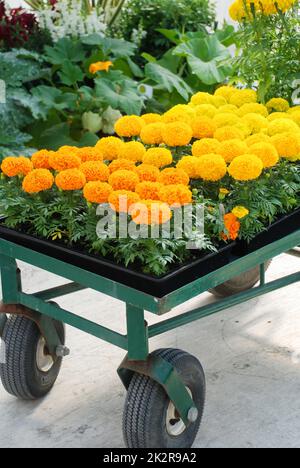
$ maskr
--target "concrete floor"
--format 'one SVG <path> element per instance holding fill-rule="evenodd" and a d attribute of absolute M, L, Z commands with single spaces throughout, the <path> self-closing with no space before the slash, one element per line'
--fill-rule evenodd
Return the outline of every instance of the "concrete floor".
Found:
<path fill-rule="evenodd" d="M 179 347 L 197 356 L 204 366 L 208 383 L 206 409 L 202 425 L 194 447 L 203 448 L 296 448 L 300 447 L 300 343 L 299 284 L 294 285 L 155 338 L 151 342 L 151 350 L 161 347 Z M 67 344 L 71 349 L 71 356 L 65 359 L 61 373 L 53 390 L 44 400 L 36 402 L 21 402 L 8 395 L 0 387 L 0 447 L 85 447 L 99 447 L 110 448 L 123 447 L 121 424 L 125 391 L 118 379 L 116 370 L 124 355 L 122 351 L 74 329 L 68 328 Z M 85 291 L 57 301 L 63 307 L 124 332 L 124 306 L 119 302 L 97 293 Z M 62 279 L 22 264 L 24 290 L 29 291 L 46 288 L 62 283 Z M 299 270 L 299 258 L 283 255 L 274 260 L 267 277 L 273 279 Z M 204 294 L 191 301 L 193 306 L 208 303 L 214 300 L 209 294 Z M 147 320 L 151 323 L 158 321 L 155 316 L 147 314 Z M 188 309 L 190 303 L 173 312 L 178 313 Z"/>

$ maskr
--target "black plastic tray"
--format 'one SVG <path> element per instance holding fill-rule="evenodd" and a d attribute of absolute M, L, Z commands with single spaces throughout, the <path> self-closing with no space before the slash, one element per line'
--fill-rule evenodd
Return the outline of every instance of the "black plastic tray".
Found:
<path fill-rule="evenodd" d="M 164 276 L 159 278 L 136 271 L 131 268 L 127 268 L 105 258 L 91 254 L 87 254 L 77 249 L 64 246 L 55 242 L 41 239 L 6 227 L 2 224 L 0 219 L 0 236 L 1 238 L 43 254 L 62 261 L 112 280 L 143 292 L 152 296 L 160 298 L 188 284 L 193 281 L 210 273 L 224 266 L 230 262 L 230 255 L 235 243 L 221 246 L 217 253 L 210 253 L 199 258 L 193 261 L 182 265 L 174 269 Z"/>

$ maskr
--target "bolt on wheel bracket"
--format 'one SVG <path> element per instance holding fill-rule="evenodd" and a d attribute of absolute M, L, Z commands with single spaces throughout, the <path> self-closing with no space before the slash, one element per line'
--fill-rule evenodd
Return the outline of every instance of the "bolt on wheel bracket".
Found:
<path fill-rule="evenodd" d="M 177 370 L 168 362 L 159 356 L 150 355 L 146 361 L 129 361 L 127 355 L 124 359 L 117 371 L 120 378 L 126 389 L 128 389 L 131 380 L 134 373 L 138 373 L 151 378 L 163 387 L 168 396 L 174 405 L 185 425 L 188 426 L 197 420 L 198 416 L 198 411 Z"/>

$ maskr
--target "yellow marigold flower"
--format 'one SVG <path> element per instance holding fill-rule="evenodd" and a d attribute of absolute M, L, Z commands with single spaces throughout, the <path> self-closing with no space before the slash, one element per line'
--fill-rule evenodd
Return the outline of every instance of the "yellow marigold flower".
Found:
<path fill-rule="evenodd" d="M 223 113 L 221 114 L 228 113 L 238 115 L 239 108 L 236 106 L 231 104 L 227 104 L 222 106 L 218 109 L 218 113 Z"/>
<path fill-rule="evenodd" d="M 159 145 L 163 142 L 162 131 L 164 128 L 165 124 L 160 122 L 156 123 L 148 124 L 142 129 L 140 137 L 143 143 L 149 145 Z"/>
<path fill-rule="evenodd" d="M 152 124 L 154 123 L 158 123 L 162 121 L 162 116 L 156 113 L 146 113 L 148 114 L 143 114 L 141 117 L 144 121 L 146 125 Z"/>
<path fill-rule="evenodd" d="M 172 213 L 168 205 L 159 201 L 153 200 L 141 200 L 141 201 L 132 206 L 129 211 L 133 221 L 139 225 L 159 225 L 164 224 L 169 221 L 172 217 Z"/>
<path fill-rule="evenodd" d="M 270 143 L 271 141 L 271 137 L 263 133 L 258 133 L 248 137 L 245 141 L 248 146 L 249 147 L 257 143 L 265 142 Z"/>
<path fill-rule="evenodd" d="M 300 109 L 298 112 L 294 112 L 291 114 L 290 115 L 291 119 L 300 127 Z"/>
<path fill-rule="evenodd" d="M 245 4 L 244 6 L 243 0 L 236 0 L 230 5 L 229 10 L 229 14 L 232 20 L 240 22 L 245 19 L 251 19 L 252 16 L 250 10 L 246 9 L 245 8 Z"/>
<path fill-rule="evenodd" d="M 108 72 L 111 66 L 112 68 L 113 64 L 111 61 L 103 61 L 105 62 L 100 61 L 99 62 L 93 63 L 90 65 L 89 70 L 90 73 L 93 74 L 97 73 L 99 71 L 104 71 Z"/>
<path fill-rule="evenodd" d="M 218 88 L 217 89 L 214 94 L 216 96 L 220 96 L 224 98 L 228 103 L 232 95 L 236 92 L 236 88 L 233 87 L 228 85 L 229 86 L 221 86 Z"/>
<path fill-rule="evenodd" d="M 203 105 L 198 105 L 193 108 L 195 113 L 195 117 L 207 117 L 212 118 L 216 115 L 217 111 L 217 110 L 213 105 L 209 104 L 201 104 Z"/>
<path fill-rule="evenodd" d="M 108 180 L 109 180 L 109 184 L 113 187 L 114 190 L 122 190 L 135 191 L 136 186 L 139 182 L 139 177 L 137 173 L 133 171 L 121 170 L 120 170 L 111 174 Z"/>
<path fill-rule="evenodd" d="M 239 116 L 242 117 L 247 115 L 248 114 L 258 114 L 262 116 L 263 117 L 267 117 L 269 114 L 268 109 L 263 104 L 255 103 L 248 103 L 243 105 L 242 105 L 238 111 Z"/>
<path fill-rule="evenodd" d="M 228 140 L 237 139 L 244 140 L 245 136 L 243 132 L 237 128 L 233 126 L 225 126 L 225 127 L 218 128 L 214 134 L 214 138 L 221 142 L 224 141 Z"/>
<path fill-rule="evenodd" d="M 1 169 L 4 174 L 9 177 L 12 177 L 20 175 L 26 175 L 33 170 L 33 165 L 29 158 L 26 158 L 22 156 L 20 157 L 6 157 L 3 161 L 1 165 Z"/>
<path fill-rule="evenodd" d="M 218 113 L 214 118 L 213 120 L 217 128 L 220 128 L 226 126 L 233 126 L 238 123 L 240 119 L 239 118 L 238 116 L 232 113 Z"/>
<path fill-rule="evenodd" d="M 188 185 L 189 183 L 189 177 L 187 173 L 181 168 L 176 167 L 178 168 L 169 168 L 165 169 L 161 172 L 157 181 L 164 185 L 178 185 L 176 184 Z"/>
<path fill-rule="evenodd" d="M 74 153 L 65 151 L 66 150 L 60 150 L 56 152 L 52 152 L 49 156 L 49 164 L 51 168 L 57 171 L 63 171 L 69 169 L 79 168 L 81 164 L 81 158 Z"/>
<path fill-rule="evenodd" d="M 195 156 L 184 156 L 177 164 L 177 168 L 182 170 L 192 179 L 198 179 L 200 178 L 199 169 L 198 171 L 199 165 L 199 158 Z"/>
<path fill-rule="evenodd" d="M 192 147 L 192 152 L 193 156 L 199 157 L 208 154 L 212 153 L 219 154 L 220 147 L 220 143 L 217 139 L 211 138 L 204 138 L 204 139 L 194 142 L 193 146 Z"/>
<path fill-rule="evenodd" d="M 273 136 L 277 134 L 289 132 L 292 132 L 299 133 L 299 128 L 297 124 L 293 121 L 291 119 L 285 118 L 287 119 L 277 119 L 270 123 L 268 128 L 268 132 L 269 136 Z"/>
<path fill-rule="evenodd" d="M 142 143 L 135 141 L 131 141 L 129 142 L 124 144 L 120 150 L 118 156 L 118 158 L 123 159 L 125 159 L 136 162 L 140 162 L 144 159 L 143 158 L 146 153 L 146 149 Z"/>
<path fill-rule="evenodd" d="M 192 203 L 192 192 L 187 186 L 183 185 L 168 185 L 161 188 L 159 192 L 159 196 L 161 201 L 167 203 L 170 207 L 179 206 L 183 206 Z"/>
<path fill-rule="evenodd" d="M 289 109 L 289 104 L 287 100 L 280 98 L 273 98 L 267 102 L 266 106 L 270 113 L 271 112 L 275 111 L 280 112 L 287 112 Z"/>
<path fill-rule="evenodd" d="M 252 103 L 256 103 L 257 101 L 257 92 L 253 90 L 249 89 L 244 89 L 242 90 L 236 90 L 236 91 L 231 97 L 229 103 L 238 106 L 236 107 L 241 107 L 245 104 Z"/>
<path fill-rule="evenodd" d="M 251 133 L 252 134 L 259 133 L 265 129 L 267 129 L 269 124 L 268 120 L 266 118 L 259 114 L 253 113 L 249 113 L 242 117 L 242 122 L 250 129 Z"/>
<path fill-rule="evenodd" d="M 212 138 L 217 128 L 217 126 L 215 123 L 211 118 L 202 116 L 204 117 L 196 117 L 193 121 L 191 125 L 193 133 L 193 137 L 198 139 L 205 138 Z"/>
<path fill-rule="evenodd" d="M 285 133 L 277 134 L 271 138 L 271 142 L 275 147 L 280 157 L 286 158 L 292 161 L 299 159 L 300 153 L 300 141 L 299 134 L 287 132 Z"/>
<path fill-rule="evenodd" d="M 228 103 L 226 99 L 224 97 L 220 96 L 211 96 L 211 104 L 217 108 L 219 108 L 227 104 Z"/>
<path fill-rule="evenodd" d="M 22 185 L 25 192 L 30 193 L 39 193 L 39 192 L 51 189 L 54 183 L 54 178 L 51 172 L 47 169 L 35 169 L 26 175 L 23 181 Z"/>
<path fill-rule="evenodd" d="M 246 154 L 236 157 L 231 163 L 228 169 L 229 174 L 236 180 L 241 181 L 245 181 L 257 179 L 261 174 L 263 170 L 263 165 L 262 160 L 253 154 Z"/>
<path fill-rule="evenodd" d="M 118 159 L 111 162 L 108 167 L 110 171 L 110 173 L 116 172 L 118 170 L 124 170 L 135 171 L 136 169 L 136 167 L 134 161 L 132 161 L 125 159 Z"/>
<path fill-rule="evenodd" d="M 35 169 L 49 169 L 51 168 L 49 164 L 49 155 L 53 152 L 44 149 L 34 153 L 31 157 L 31 162 L 32 162 Z"/>
<path fill-rule="evenodd" d="M 271 122 L 275 120 L 282 119 L 291 119 L 291 118 L 290 114 L 283 112 L 274 112 L 268 116 L 267 119 L 270 123 Z"/>
<path fill-rule="evenodd" d="M 275 5 L 284 13 L 292 7 L 296 2 L 296 0 L 273 0 L 275 1 Z"/>
<path fill-rule="evenodd" d="M 247 124 L 241 119 L 240 121 L 235 124 L 235 128 L 239 130 L 243 133 L 244 137 L 243 137 L 244 139 L 251 135 L 251 130 Z"/>
<path fill-rule="evenodd" d="M 140 200 L 140 198 L 138 194 L 134 192 L 125 190 L 117 190 L 119 191 L 114 191 L 109 195 L 108 200 L 112 209 L 117 212 L 120 213 L 128 213 L 132 205 L 137 204 Z"/>
<path fill-rule="evenodd" d="M 191 127 L 183 122 L 174 122 L 166 125 L 162 132 L 164 143 L 168 146 L 172 147 L 187 146 L 190 142 L 193 136 L 193 132 Z"/>
<path fill-rule="evenodd" d="M 62 190 L 66 191 L 70 191 L 79 190 L 83 188 L 86 183 L 86 178 L 84 174 L 78 169 L 74 168 L 76 169 L 69 169 L 61 171 L 56 177 L 55 180 L 57 187 Z"/>
<path fill-rule="evenodd" d="M 141 182 L 145 181 L 152 182 L 156 182 L 158 179 L 160 173 L 159 168 L 153 165 L 143 163 L 136 168 L 136 171 L 138 174 Z"/>
<path fill-rule="evenodd" d="M 165 124 L 177 122 L 183 122 L 189 125 L 191 125 L 192 122 L 195 117 L 195 113 L 193 108 L 187 105 L 177 105 L 168 111 L 162 116 L 162 120 Z"/>
<path fill-rule="evenodd" d="M 103 159 L 106 160 L 111 161 L 117 159 L 120 151 L 124 145 L 124 142 L 120 139 L 116 137 L 110 136 L 112 137 L 106 137 L 99 140 L 96 145 L 96 149 L 98 149 L 103 155 Z"/>
<path fill-rule="evenodd" d="M 113 191 L 112 187 L 107 183 L 98 181 L 92 181 L 87 183 L 84 187 L 83 193 L 84 197 L 88 202 L 93 203 L 101 204 L 103 203 L 107 203 L 109 197 Z"/>
<path fill-rule="evenodd" d="M 227 167 L 224 159 L 221 155 L 213 154 L 203 155 L 199 160 L 199 165 L 198 169 L 199 175 L 203 180 L 215 182 L 221 179 L 226 175 L 227 171 Z"/>
<path fill-rule="evenodd" d="M 235 216 L 239 219 L 242 219 L 249 215 L 249 211 L 246 207 L 242 206 L 237 206 L 233 208 L 232 213 Z"/>
<path fill-rule="evenodd" d="M 146 125 L 144 120 L 141 117 L 133 115 L 131 116 L 124 116 L 122 117 L 116 122 L 115 127 L 115 131 L 118 136 L 130 138 L 130 137 L 139 136 L 143 127 Z"/>
<path fill-rule="evenodd" d="M 291 107 L 288 111 L 288 114 L 293 114 L 295 112 L 300 112 L 300 106 L 298 105 L 299 106 L 295 106 Z"/>
<path fill-rule="evenodd" d="M 227 163 L 229 163 L 234 159 L 239 156 L 245 154 L 250 150 L 245 142 L 238 139 L 233 139 L 231 140 L 227 140 L 222 142 L 220 146 L 219 154 L 224 158 Z"/>
<path fill-rule="evenodd" d="M 225 196 L 229 194 L 230 192 L 228 189 L 224 188 L 220 188 L 219 192 L 221 195 L 225 195 Z"/>
<path fill-rule="evenodd" d="M 88 161 L 82 164 L 81 164 L 79 168 L 81 172 L 85 175 L 87 181 L 97 181 L 106 182 L 108 179 L 110 175 L 110 171 L 108 167 L 103 163 L 99 161 Z"/>
<path fill-rule="evenodd" d="M 171 151 L 165 148 L 151 148 L 149 149 L 148 149 L 143 159 L 143 163 L 155 166 L 159 168 L 170 165 L 173 161 L 173 159 Z"/>
<path fill-rule="evenodd" d="M 279 156 L 277 151 L 274 145 L 269 143 L 266 143 L 262 142 L 251 146 L 250 149 L 251 154 L 254 154 L 261 159 L 265 168 L 267 168 L 275 166 L 279 161 Z"/>
<path fill-rule="evenodd" d="M 104 157 L 103 153 L 102 152 L 99 147 L 84 147 L 79 149 L 77 153 L 77 154 L 81 159 L 82 163 L 89 161 L 103 161 Z"/>
<path fill-rule="evenodd" d="M 205 104 L 211 104 L 211 100 L 212 96 L 208 93 L 203 92 L 199 92 L 194 95 L 193 95 L 191 99 L 191 103 L 196 106 L 198 105 Z"/>
<path fill-rule="evenodd" d="M 162 184 L 158 182 L 147 182 L 146 181 L 139 183 L 136 187 L 136 192 L 139 196 L 142 199 L 159 200 L 159 191 L 162 187 Z"/>

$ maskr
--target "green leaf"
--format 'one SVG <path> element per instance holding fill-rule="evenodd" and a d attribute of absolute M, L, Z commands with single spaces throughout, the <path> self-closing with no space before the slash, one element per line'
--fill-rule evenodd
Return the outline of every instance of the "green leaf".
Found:
<path fill-rule="evenodd" d="M 48 86 L 41 85 L 32 89 L 32 95 L 43 105 L 46 112 L 50 111 L 51 109 L 62 110 L 67 109 L 71 110 L 71 109 L 75 108 L 77 97 L 75 93 L 63 93 L 60 89 Z"/>
<path fill-rule="evenodd" d="M 175 44 L 175 45 L 179 45 L 181 43 L 182 37 L 178 30 L 174 29 L 155 29 L 171 42 Z"/>
<path fill-rule="evenodd" d="M 34 119 L 38 119 L 40 118 L 45 119 L 46 115 L 45 108 L 37 97 L 33 96 L 27 92 L 24 88 L 14 88 L 10 93 L 10 98 L 16 102 L 17 104 L 29 109 Z"/>
<path fill-rule="evenodd" d="M 58 72 L 58 74 L 62 83 L 68 86 L 70 86 L 74 85 L 80 81 L 82 81 L 84 77 L 84 75 L 80 67 L 69 62 L 65 62 L 62 67 L 62 71 Z"/>
<path fill-rule="evenodd" d="M 55 65 L 62 65 L 68 62 L 75 63 L 82 62 L 85 57 L 85 52 L 80 42 L 72 40 L 67 38 L 64 38 L 57 41 L 53 47 L 47 46 L 45 47 L 46 57 L 49 61 L 51 63 Z"/>
<path fill-rule="evenodd" d="M 56 150 L 60 147 L 64 145 L 76 146 L 76 141 L 71 138 L 69 125 L 66 123 L 61 123 L 47 129 L 40 135 L 39 142 L 40 147 L 46 148 L 50 150 Z"/>
<path fill-rule="evenodd" d="M 165 88 L 170 93 L 175 89 L 185 100 L 189 100 L 189 95 L 192 94 L 191 88 L 186 84 L 184 80 L 173 73 L 169 70 L 156 63 L 148 63 L 145 67 L 145 74 L 147 78 L 157 83 Z"/>
<path fill-rule="evenodd" d="M 0 52 L 0 79 L 6 82 L 7 87 L 11 88 L 14 87 L 20 87 L 24 83 L 29 83 L 30 81 L 37 80 L 47 75 L 49 71 L 41 66 L 41 61 L 38 61 L 34 58 L 30 58 L 31 54 L 26 57 L 15 50 L 8 52 Z"/>
<path fill-rule="evenodd" d="M 104 37 L 98 34 L 91 34 L 81 39 L 81 42 L 86 45 L 100 46 L 103 52 L 107 57 L 112 54 L 115 58 L 122 57 L 130 57 L 134 55 L 136 51 L 137 47 L 135 44 L 124 40 L 114 38 L 110 38 Z"/>
<path fill-rule="evenodd" d="M 99 138 L 96 134 L 88 132 L 86 133 L 85 133 L 79 141 L 78 146 L 81 147 L 91 146 L 95 146 L 99 139 Z"/>
<path fill-rule="evenodd" d="M 150 54 L 146 53 L 142 53 L 141 56 L 143 58 L 147 61 L 151 63 L 153 63 L 157 62 L 157 59 L 153 56 Z"/>

